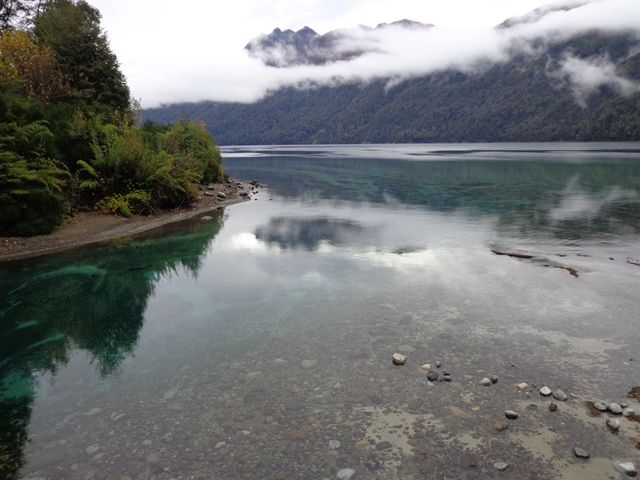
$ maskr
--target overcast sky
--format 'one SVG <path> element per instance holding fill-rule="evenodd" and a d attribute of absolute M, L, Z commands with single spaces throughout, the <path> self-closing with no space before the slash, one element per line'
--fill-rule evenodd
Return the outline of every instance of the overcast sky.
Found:
<path fill-rule="evenodd" d="M 301 84 L 306 78 L 325 83 L 340 78 L 360 81 L 387 75 L 401 77 L 421 74 L 458 63 L 462 68 L 480 59 L 504 60 L 504 38 L 498 37 L 491 28 L 509 17 L 522 15 L 547 2 L 543 0 L 231 0 L 220 1 L 200 0 L 89 0 L 103 15 L 102 22 L 134 95 L 147 107 L 169 102 L 208 100 L 239 101 L 256 101 L 271 89 L 287 84 Z M 383 42 L 388 53 L 385 58 L 375 57 L 360 59 L 352 65 L 282 69 L 265 68 L 258 60 L 249 58 L 243 48 L 248 41 L 262 33 L 270 33 L 275 27 L 297 29 L 307 25 L 321 34 L 333 29 L 390 22 L 404 18 L 438 25 L 437 33 L 413 39 L 400 32 L 392 37 L 358 39 L 362 41 Z M 634 24 L 640 29 L 640 0 L 594 0 L 583 16 L 564 18 L 569 24 L 596 22 Z M 384 64 L 387 71 L 381 71 L 380 64 Z"/>

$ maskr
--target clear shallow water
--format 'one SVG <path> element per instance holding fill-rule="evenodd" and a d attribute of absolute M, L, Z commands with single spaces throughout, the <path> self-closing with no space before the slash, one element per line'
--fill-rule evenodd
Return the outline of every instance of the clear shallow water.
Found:
<path fill-rule="evenodd" d="M 503 152 L 431 153 L 419 146 L 332 147 L 247 149 L 227 154 L 226 171 L 233 176 L 267 183 L 257 199 L 216 213 L 212 221 L 194 220 L 141 238 L 0 267 L 0 475 L 22 478 L 208 478 L 333 478 L 340 468 L 355 468 L 358 478 L 532 478 L 589 479 L 618 478 L 612 460 L 640 461 L 640 423 L 623 418 L 618 435 L 607 431 L 604 416 L 592 417 L 585 401 L 628 401 L 640 412 L 640 403 L 625 396 L 640 380 L 640 299 L 640 157 L 630 152 L 541 152 L 529 147 Z M 513 387 L 518 382 L 559 387 L 573 396 L 553 414 L 536 390 L 527 395 Z M 440 359 L 454 381 L 430 383 L 420 365 Z M 503 433 L 493 429 L 509 407 L 521 414 Z M 391 353 L 404 350 L 409 359 L 404 367 L 391 366 Z M 587 449 L 593 458 L 584 464 L 573 457 L 573 445 Z M 525 252 L 533 258 L 521 259 L 493 254 L 492 250 Z M 478 380 L 492 374 L 500 376 L 496 386 L 482 387 Z M 504 473 L 492 468 L 497 460 L 511 464 Z M 405 161 L 408 147 L 418 161 Z M 438 152 L 456 150 L 460 146 L 443 146 Z"/>

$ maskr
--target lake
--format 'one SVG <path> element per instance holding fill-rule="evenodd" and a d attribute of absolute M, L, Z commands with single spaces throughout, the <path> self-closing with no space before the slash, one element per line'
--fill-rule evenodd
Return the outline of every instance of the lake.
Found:
<path fill-rule="evenodd" d="M 617 403 L 640 414 L 640 327 L 640 144 L 443 145 L 232 147 L 223 149 L 227 174 L 264 184 L 252 200 L 144 235 L 46 257 L 0 265 L 0 478 L 51 479 L 329 479 L 355 471 L 354 479 L 618 479 L 615 462 L 640 462 L 640 417 L 627 410 L 625 416 L 597 410 L 592 402 Z M 407 356 L 405 366 L 392 365 L 394 352 Z M 575 458 L 574 446 L 590 452 L 590 460 Z M 546 384 L 560 399 L 538 393 Z M 498 383 L 480 384 L 482 378 L 494 376 Z M 514 410 L 519 418 L 507 420 L 505 410 Z"/>

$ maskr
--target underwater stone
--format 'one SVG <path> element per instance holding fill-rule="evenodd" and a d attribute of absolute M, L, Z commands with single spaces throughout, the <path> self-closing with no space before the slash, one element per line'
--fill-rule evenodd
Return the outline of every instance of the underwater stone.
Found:
<path fill-rule="evenodd" d="M 625 417 L 631 417 L 635 415 L 635 411 L 631 408 L 624 408 L 622 412 L 622 415 Z"/>
<path fill-rule="evenodd" d="M 438 380 L 439 374 L 436 372 L 429 372 L 427 376 L 427 379 L 432 382 L 434 382 Z"/>
<path fill-rule="evenodd" d="M 301 367 L 306 370 L 308 370 L 314 368 L 317 364 L 318 363 L 317 360 L 307 359 L 306 359 L 301 362 Z"/>
<path fill-rule="evenodd" d="M 594 408 L 595 408 L 600 411 L 603 412 L 607 411 L 607 407 L 603 402 L 597 401 L 593 403 Z"/>
<path fill-rule="evenodd" d="M 590 458 L 590 454 L 585 450 L 578 447 L 574 447 L 574 455 L 578 458 L 584 459 L 588 459 Z"/>
<path fill-rule="evenodd" d="M 486 378 L 484 378 L 480 380 L 480 384 L 484 386 L 488 386 L 492 385 L 492 383 L 490 379 L 485 377 Z"/>
<path fill-rule="evenodd" d="M 553 412 L 557 411 L 558 407 L 558 405 L 553 402 L 552 401 L 549 405 L 549 411 Z"/>
<path fill-rule="evenodd" d="M 551 389 L 547 386 L 543 386 L 540 390 L 540 393 L 541 395 L 546 397 L 551 395 L 552 393 Z"/>
<path fill-rule="evenodd" d="M 607 407 L 609 411 L 617 415 L 618 415 L 622 414 L 623 410 L 621 406 L 619 404 L 615 403 L 610 403 Z"/>
<path fill-rule="evenodd" d="M 356 472 L 354 469 L 350 468 L 339 470 L 336 475 L 337 480 L 349 480 L 355 476 Z"/>
<path fill-rule="evenodd" d="M 637 476 L 637 472 L 636 468 L 634 464 L 630 462 L 623 462 L 619 463 L 615 463 L 615 469 L 619 472 L 628 476 L 633 477 Z"/>
<path fill-rule="evenodd" d="M 518 417 L 518 413 L 512 410 L 506 410 L 505 413 L 506 418 L 513 420 L 517 419 Z"/>
<path fill-rule="evenodd" d="M 440 368 L 442 366 L 442 362 L 438 360 L 434 362 L 436 363 L 435 364 L 436 368 Z"/>
<path fill-rule="evenodd" d="M 406 356 L 399 353 L 394 353 L 392 356 L 392 361 L 394 365 L 403 365 L 407 362 L 407 358 Z"/>
<path fill-rule="evenodd" d="M 503 471 L 507 469 L 509 465 L 508 463 L 502 462 L 495 462 L 493 465 L 495 469 L 499 471 Z"/>
<path fill-rule="evenodd" d="M 496 384 L 498 381 L 499 380 L 497 376 L 496 375 L 492 375 L 490 378 L 490 380 L 492 384 Z"/>
<path fill-rule="evenodd" d="M 568 395 L 564 392 L 561 390 L 559 389 L 553 392 L 553 398 L 560 401 L 565 401 L 568 399 Z"/>
<path fill-rule="evenodd" d="M 620 429 L 620 423 L 617 419 L 607 418 L 606 423 L 607 427 L 613 431 L 616 432 Z"/>

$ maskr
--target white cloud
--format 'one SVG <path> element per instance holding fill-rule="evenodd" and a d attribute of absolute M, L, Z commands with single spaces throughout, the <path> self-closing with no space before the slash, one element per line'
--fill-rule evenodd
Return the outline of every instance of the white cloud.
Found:
<path fill-rule="evenodd" d="M 586 107 L 588 98 L 595 93 L 603 86 L 608 86 L 618 93 L 624 96 L 628 96 L 636 92 L 640 91 L 640 82 L 630 80 L 619 75 L 615 64 L 606 56 L 601 56 L 584 59 L 578 58 L 571 55 L 567 55 L 562 62 L 558 70 L 552 74 L 568 82 L 571 87 L 577 101 L 581 106 Z"/>
<path fill-rule="evenodd" d="M 340 82 L 365 82 L 380 78 L 388 78 L 394 81 L 452 68 L 470 72 L 479 66 L 508 60 L 513 48 L 527 49 L 530 40 L 540 37 L 557 40 L 591 29 L 610 31 L 624 29 L 640 32 L 640 0 L 595 0 L 568 12 L 551 12 L 536 22 L 500 30 L 491 27 L 510 15 L 522 14 L 536 5 L 534 0 L 486 0 L 457 0 L 449 2 L 430 0 L 399 0 L 392 2 L 377 0 L 298 0 L 277 0 L 268 3 L 256 0 L 240 0 L 223 4 L 194 0 L 179 5 L 165 0 L 139 0 L 135 2 L 120 0 L 92 0 L 93 4 L 100 8 L 115 51 L 120 59 L 134 96 L 141 99 L 145 108 L 168 102 L 209 100 L 250 102 L 258 100 L 268 92 L 286 85 L 334 84 Z M 374 47 L 376 51 L 348 62 L 338 62 L 323 66 L 300 66 L 289 68 L 271 68 L 248 56 L 243 47 L 252 38 L 277 26 L 298 28 L 306 24 L 321 32 L 349 24 L 388 22 L 403 18 L 443 25 L 426 31 L 396 28 L 373 31 L 360 28 L 351 29 L 341 48 Z M 604 74 L 607 66 L 599 63 L 591 72 Z M 624 82 L 607 83 L 625 92 Z M 574 62 L 566 63 L 569 73 L 580 66 Z M 473 21 L 480 26 L 469 27 Z"/>

